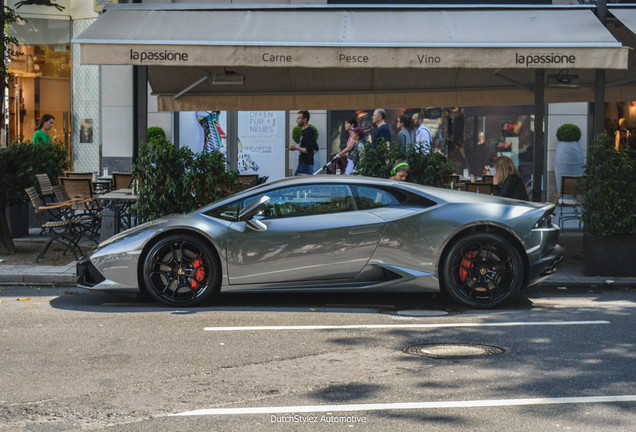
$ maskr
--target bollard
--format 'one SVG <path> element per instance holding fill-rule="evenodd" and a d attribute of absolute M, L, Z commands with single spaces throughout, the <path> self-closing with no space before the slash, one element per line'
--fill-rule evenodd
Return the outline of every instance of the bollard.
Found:
<path fill-rule="evenodd" d="M 111 201 L 102 211 L 102 215 L 100 237 L 100 242 L 101 242 L 109 238 L 119 232 L 119 218 L 117 212 L 114 207 L 114 205 Z"/>

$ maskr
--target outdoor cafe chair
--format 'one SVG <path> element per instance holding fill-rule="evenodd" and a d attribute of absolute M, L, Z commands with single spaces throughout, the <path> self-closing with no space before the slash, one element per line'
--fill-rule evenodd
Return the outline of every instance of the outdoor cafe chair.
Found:
<path fill-rule="evenodd" d="M 76 215 L 73 202 L 68 202 L 56 203 L 45 205 L 42 201 L 35 187 L 29 187 L 24 190 L 29 197 L 33 206 L 36 216 L 42 215 L 45 219 L 41 225 L 42 233 L 49 235 L 49 239 L 35 259 L 36 262 L 43 257 L 53 242 L 57 242 L 65 246 L 64 255 L 70 250 L 74 254 L 76 261 L 82 255 L 82 251 L 79 245 L 79 242 L 83 233 L 82 218 Z"/>
<path fill-rule="evenodd" d="M 121 189 L 127 189 L 131 187 L 132 180 L 133 178 L 132 174 L 128 173 L 116 172 L 112 172 L 112 184 L 114 190 Z"/>
<path fill-rule="evenodd" d="M 56 197 L 54 192 L 52 183 L 47 173 L 37 174 L 36 173 L 36 177 L 40 191 L 40 195 L 43 199 L 45 203 L 48 202 L 54 202 Z"/>
<path fill-rule="evenodd" d="M 87 227 L 86 231 L 91 234 L 91 239 L 96 240 L 99 235 L 99 230 L 101 226 L 101 206 L 99 202 L 94 199 L 91 178 L 82 178 L 60 177 L 60 181 L 71 200 L 76 200 L 78 205 L 80 205 L 84 215 Z"/>
<path fill-rule="evenodd" d="M 481 178 L 482 183 L 485 183 L 492 184 L 494 180 L 494 175 L 488 174 L 483 174 Z"/>
<path fill-rule="evenodd" d="M 490 195 L 492 192 L 492 184 L 487 183 L 475 182 L 466 182 L 464 185 L 465 191 L 477 193 Z"/>
<path fill-rule="evenodd" d="M 585 187 L 583 181 L 583 176 L 561 176 L 560 195 L 557 202 L 559 210 L 559 227 L 564 230 L 563 221 L 570 220 L 579 220 L 579 229 L 580 229 L 582 220 L 581 221 L 580 210 L 582 194 L 585 192 Z"/>
<path fill-rule="evenodd" d="M 92 179 L 94 173 L 90 172 L 81 172 L 65 171 L 65 177 L 74 178 Z"/>

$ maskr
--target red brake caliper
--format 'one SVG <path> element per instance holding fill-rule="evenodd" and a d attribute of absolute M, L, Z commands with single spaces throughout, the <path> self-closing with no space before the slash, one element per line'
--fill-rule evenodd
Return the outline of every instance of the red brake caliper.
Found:
<path fill-rule="evenodd" d="M 191 287 L 193 290 L 197 290 L 200 288 L 200 284 L 205 278 L 205 270 L 203 266 L 204 262 L 202 258 L 198 257 L 194 261 L 194 267 L 195 271 L 193 277 L 191 281 Z"/>
<path fill-rule="evenodd" d="M 461 282 L 464 283 L 468 280 L 468 273 L 467 269 L 470 269 L 474 267 L 472 260 L 476 258 L 476 254 L 470 250 L 461 261 L 461 266 L 459 270 L 459 274 Z"/>

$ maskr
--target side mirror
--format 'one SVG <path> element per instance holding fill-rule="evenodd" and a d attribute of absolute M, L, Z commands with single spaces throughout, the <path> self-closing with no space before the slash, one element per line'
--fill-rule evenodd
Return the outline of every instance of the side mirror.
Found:
<path fill-rule="evenodd" d="M 250 204 L 241 211 L 238 216 L 238 221 L 245 221 L 249 227 L 257 231 L 266 231 L 267 227 L 264 223 L 254 217 L 264 212 L 269 206 L 270 202 L 270 198 L 267 196 L 263 196 Z"/>

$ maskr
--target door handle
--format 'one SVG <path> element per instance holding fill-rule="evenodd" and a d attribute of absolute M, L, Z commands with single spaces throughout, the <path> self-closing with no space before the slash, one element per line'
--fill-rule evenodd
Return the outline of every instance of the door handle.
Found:
<path fill-rule="evenodd" d="M 367 226 L 352 228 L 349 230 L 349 234 L 353 235 L 364 234 L 368 234 L 373 233 L 378 231 L 380 227 L 379 225 L 369 225 L 371 226 Z"/>

